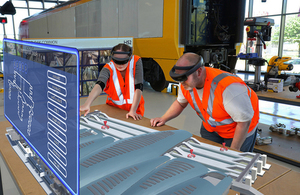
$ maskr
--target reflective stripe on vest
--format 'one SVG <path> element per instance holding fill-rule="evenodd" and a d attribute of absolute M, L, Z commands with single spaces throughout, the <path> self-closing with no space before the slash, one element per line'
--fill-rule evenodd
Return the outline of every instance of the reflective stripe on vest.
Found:
<path fill-rule="evenodd" d="M 251 98 L 251 91 L 252 91 L 250 87 L 247 85 L 247 87 L 250 100 Z"/>
<path fill-rule="evenodd" d="M 119 98 L 119 100 L 113 100 L 113 99 L 109 97 L 108 100 L 112 101 L 115 104 L 120 106 L 124 104 L 126 104 L 126 100 L 127 102 L 127 104 L 132 104 L 134 95 L 134 79 L 133 70 L 134 62 L 134 58 L 132 55 L 132 57 L 129 64 L 127 68 L 129 68 L 129 99 L 124 99 L 120 86 L 120 83 L 117 74 L 116 69 L 113 63 L 113 62 L 108 63 L 113 72 L 113 80 L 115 87 L 116 92 Z"/>
<path fill-rule="evenodd" d="M 188 92 L 190 92 L 193 103 L 195 110 L 198 114 L 199 118 L 200 117 L 204 122 L 205 120 L 201 112 L 200 111 L 200 110 L 195 100 L 195 98 L 194 94 L 193 89 Z"/>
<path fill-rule="evenodd" d="M 237 77 L 236 75 L 233 75 L 229 73 L 221 73 L 215 77 L 211 83 L 211 85 L 209 97 L 208 102 L 207 113 L 209 114 L 209 118 L 208 121 L 204 120 L 204 118 L 200 111 L 200 110 L 195 100 L 194 94 L 192 89 L 189 91 L 192 98 L 193 104 L 196 111 L 201 119 L 205 121 L 210 125 L 214 127 L 218 126 L 227 125 L 235 122 L 233 120 L 232 118 L 223 120 L 219 122 L 215 121 L 214 117 L 213 119 L 212 116 L 212 112 L 214 99 L 215 97 L 214 92 L 218 85 L 221 80 L 228 76 L 232 76 Z M 250 92 L 249 96 L 251 97 L 251 89 L 247 86 L 248 88 L 246 89 L 250 90 Z"/>

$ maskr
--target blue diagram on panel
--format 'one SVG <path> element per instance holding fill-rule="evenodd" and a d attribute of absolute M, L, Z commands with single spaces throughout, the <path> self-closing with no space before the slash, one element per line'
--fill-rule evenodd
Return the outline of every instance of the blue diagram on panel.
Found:
<path fill-rule="evenodd" d="M 17 98 L 17 113 L 20 120 L 22 122 L 24 118 L 24 114 L 28 115 L 26 114 L 28 113 L 24 113 L 24 108 L 25 106 L 29 107 L 27 131 L 27 132 L 30 137 L 31 131 L 31 126 L 32 120 L 34 113 L 33 108 L 34 110 L 33 92 L 33 88 L 31 84 L 25 79 L 15 70 L 14 71 L 14 79 L 12 80 L 8 79 L 9 88 L 9 92 L 8 96 L 9 100 L 12 100 L 12 98 Z M 18 90 L 17 97 L 12 97 L 11 92 L 12 88 L 16 88 Z M 14 61 L 15 64 L 18 61 Z"/>
<path fill-rule="evenodd" d="M 68 73 L 69 68 L 60 67 L 55 68 L 48 65 L 52 60 L 51 56 L 58 55 L 61 59 L 65 56 L 76 59 L 71 65 L 70 69 L 78 70 L 78 50 L 71 48 L 56 47 L 49 45 L 45 45 L 5 39 L 4 58 L 4 113 L 6 117 L 34 151 L 43 161 L 66 188 L 73 194 L 77 194 L 79 189 L 79 150 L 78 146 L 79 142 L 77 129 L 79 129 L 77 112 L 79 103 L 78 95 L 79 91 L 77 87 L 79 82 L 79 76 L 76 72 Z"/>

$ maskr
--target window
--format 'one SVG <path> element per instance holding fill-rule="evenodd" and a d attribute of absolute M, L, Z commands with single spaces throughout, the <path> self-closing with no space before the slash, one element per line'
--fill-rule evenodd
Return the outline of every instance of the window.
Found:
<path fill-rule="evenodd" d="M 300 10 L 300 1 L 298 0 L 287 0 L 287 8 L 286 12 L 287 14 L 292 13 L 296 13 L 298 12 L 299 14 Z"/>
<path fill-rule="evenodd" d="M 296 58 L 300 58 L 300 41 L 296 41 L 300 39 L 300 0 L 267 0 L 266 2 L 258 1 L 253 1 L 253 17 L 266 17 L 274 19 L 274 23 L 276 23 L 272 27 L 271 41 L 267 41 L 266 44 L 267 48 L 263 50 L 262 54 L 262 58 L 268 61 L 274 56 L 279 56 Z M 238 70 L 242 70 L 243 66 L 241 64 L 238 59 L 237 68 Z M 285 20 L 285 28 L 281 30 L 281 20 Z M 283 9 L 282 13 L 282 7 L 283 3 L 287 3 L 286 6 L 286 15 Z M 249 64 L 249 71 L 254 71 L 255 67 Z M 267 68 L 267 65 L 261 67 L 261 71 L 265 72 Z M 245 39 L 241 49 L 246 49 L 246 42 Z M 280 44 L 280 37 L 284 35 L 283 44 Z M 282 35 L 279 33 L 284 29 L 284 34 Z"/>
<path fill-rule="evenodd" d="M 29 1 L 29 7 L 32 8 L 38 8 L 42 9 L 43 8 L 42 3 L 42 2 Z"/>
<path fill-rule="evenodd" d="M 253 3 L 253 17 L 264 16 L 274 15 L 281 14 L 282 8 L 282 1 L 284 0 L 268 0 L 265 2 L 260 1 L 258 0 L 254 0 Z"/>
<path fill-rule="evenodd" d="M 291 57 L 293 58 L 300 57 L 300 52 L 299 48 L 300 44 L 300 18 L 297 13 L 292 15 L 287 15 L 286 20 L 284 32 L 283 54 L 283 56 Z"/>

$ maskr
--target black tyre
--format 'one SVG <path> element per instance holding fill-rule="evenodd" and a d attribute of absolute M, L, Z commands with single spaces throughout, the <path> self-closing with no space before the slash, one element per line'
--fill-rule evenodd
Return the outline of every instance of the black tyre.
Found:
<path fill-rule="evenodd" d="M 150 83 L 150 86 L 156 91 L 161 91 L 165 88 L 166 88 L 167 83 L 163 71 L 157 62 L 151 58 L 143 58 L 142 60 L 143 64 L 144 74 L 144 80 Z"/>

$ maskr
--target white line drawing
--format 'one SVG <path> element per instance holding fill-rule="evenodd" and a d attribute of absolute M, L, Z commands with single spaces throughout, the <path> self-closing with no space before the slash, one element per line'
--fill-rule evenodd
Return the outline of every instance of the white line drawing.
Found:
<path fill-rule="evenodd" d="M 67 105 L 67 101 L 59 96 L 49 91 L 47 93 L 47 98 L 53 102 L 57 104 L 65 109 L 66 109 Z"/>
<path fill-rule="evenodd" d="M 67 83 L 67 77 L 61 74 L 57 73 L 53 71 L 48 70 L 47 72 L 47 76 L 49 79 L 53 79 L 52 80 L 64 85 L 68 84 Z"/>
<path fill-rule="evenodd" d="M 58 162 L 60 161 L 57 161 L 53 155 L 49 152 L 47 153 L 48 159 L 57 169 L 66 179 L 67 175 L 67 172 L 65 168 Z"/>
<path fill-rule="evenodd" d="M 47 85 L 48 89 L 49 89 L 64 97 L 68 96 L 67 95 L 67 90 L 64 86 L 63 88 L 62 86 L 57 84 L 53 82 L 48 80 Z"/>
<path fill-rule="evenodd" d="M 49 101 L 48 100 L 47 105 L 48 110 L 55 114 L 55 115 L 60 117 L 61 118 L 65 120 L 67 120 L 67 112 L 64 110 L 63 110 L 55 104 L 54 104 Z"/>
<path fill-rule="evenodd" d="M 31 84 L 25 79 L 16 71 L 14 71 L 14 79 L 12 82 L 9 78 L 8 80 L 9 88 L 9 92 L 8 97 L 11 101 L 11 88 L 13 87 L 17 88 L 18 92 L 17 98 L 17 102 L 18 114 L 20 121 L 23 121 L 24 111 L 24 107 L 25 105 L 29 107 L 29 114 L 27 130 L 28 135 L 30 136 L 31 132 L 31 128 L 32 118 L 34 114 L 33 108 L 34 110 L 34 103 L 32 95 L 33 95 L 33 88 Z"/>

